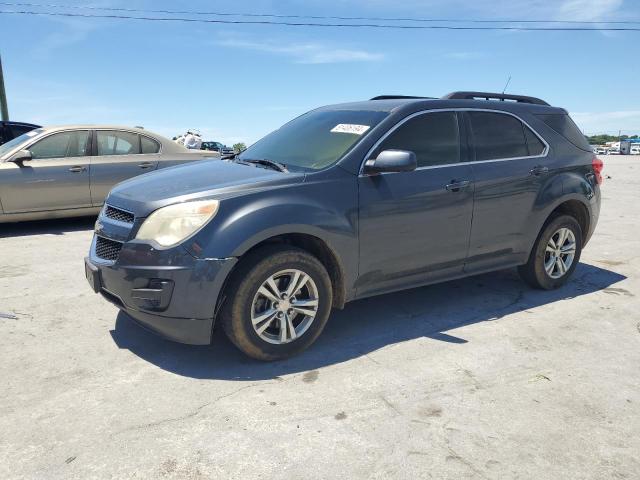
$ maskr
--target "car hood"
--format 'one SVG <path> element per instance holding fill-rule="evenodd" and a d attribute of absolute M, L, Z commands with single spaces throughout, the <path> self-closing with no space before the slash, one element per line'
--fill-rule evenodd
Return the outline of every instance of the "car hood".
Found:
<path fill-rule="evenodd" d="M 164 169 L 127 180 L 114 187 L 107 198 L 106 203 L 133 213 L 138 217 L 146 217 L 152 212 L 166 205 L 207 198 L 221 199 L 263 189 L 304 182 L 305 175 L 301 173 L 285 173 L 254 166 L 240 164 L 230 161 L 212 160 L 198 162 Z"/>

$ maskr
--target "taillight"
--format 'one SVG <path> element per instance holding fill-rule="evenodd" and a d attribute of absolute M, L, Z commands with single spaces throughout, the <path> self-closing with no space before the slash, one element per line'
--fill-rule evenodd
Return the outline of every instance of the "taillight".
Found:
<path fill-rule="evenodd" d="M 595 156 L 592 161 L 592 167 L 595 175 L 596 181 L 598 185 L 602 184 L 603 180 L 602 173 L 604 166 L 603 162 L 599 157 Z"/>

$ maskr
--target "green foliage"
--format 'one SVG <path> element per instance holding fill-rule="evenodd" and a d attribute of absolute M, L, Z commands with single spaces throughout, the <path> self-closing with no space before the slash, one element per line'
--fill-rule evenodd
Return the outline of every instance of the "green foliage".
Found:
<path fill-rule="evenodd" d="M 247 149 L 246 144 L 241 142 L 233 145 L 233 148 L 235 152 L 241 152 Z"/>
<path fill-rule="evenodd" d="M 589 143 L 593 145 L 601 145 L 607 142 L 616 142 L 620 140 L 633 139 L 638 139 L 639 137 L 638 135 L 634 135 L 630 136 L 626 135 L 621 135 L 619 138 L 617 135 L 599 134 L 601 135 L 586 136 Z"/>

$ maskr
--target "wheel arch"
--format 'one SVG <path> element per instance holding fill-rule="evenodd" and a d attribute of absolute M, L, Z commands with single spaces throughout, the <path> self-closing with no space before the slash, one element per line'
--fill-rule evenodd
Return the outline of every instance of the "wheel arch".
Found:
<path fill-rule="evenodd" d="M 303 250 L 317 258 L 327 271 L 331 280 L 333 299 L 332 308 L 343 309 L 347 299 L 345 269 L 336 252 L 325 240 L 316 235 L 295 231 L 284 231 L 270 234 L 264 233 L 254 238 L 252 244 L 245 244 L 237 254 L 238 261 L 232 270 L 228 274 L 223 286 L 215 310 L 216 318 L 226 298 L 226 291 L 229 281 L 235 274 L 243 259 L 262 248 L 273 245 L 289 245 Z"/>

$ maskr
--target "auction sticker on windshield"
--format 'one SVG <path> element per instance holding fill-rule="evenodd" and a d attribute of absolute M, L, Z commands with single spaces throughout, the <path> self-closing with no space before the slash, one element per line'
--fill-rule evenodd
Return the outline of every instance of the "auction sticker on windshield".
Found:
<path fill-rule="evenodd" d="M 371 128 L 365 125 L 349 124 L 338 124 L 330 131 L 333 133 L 348 133 L 350 134 L 361 135 Z"/>

